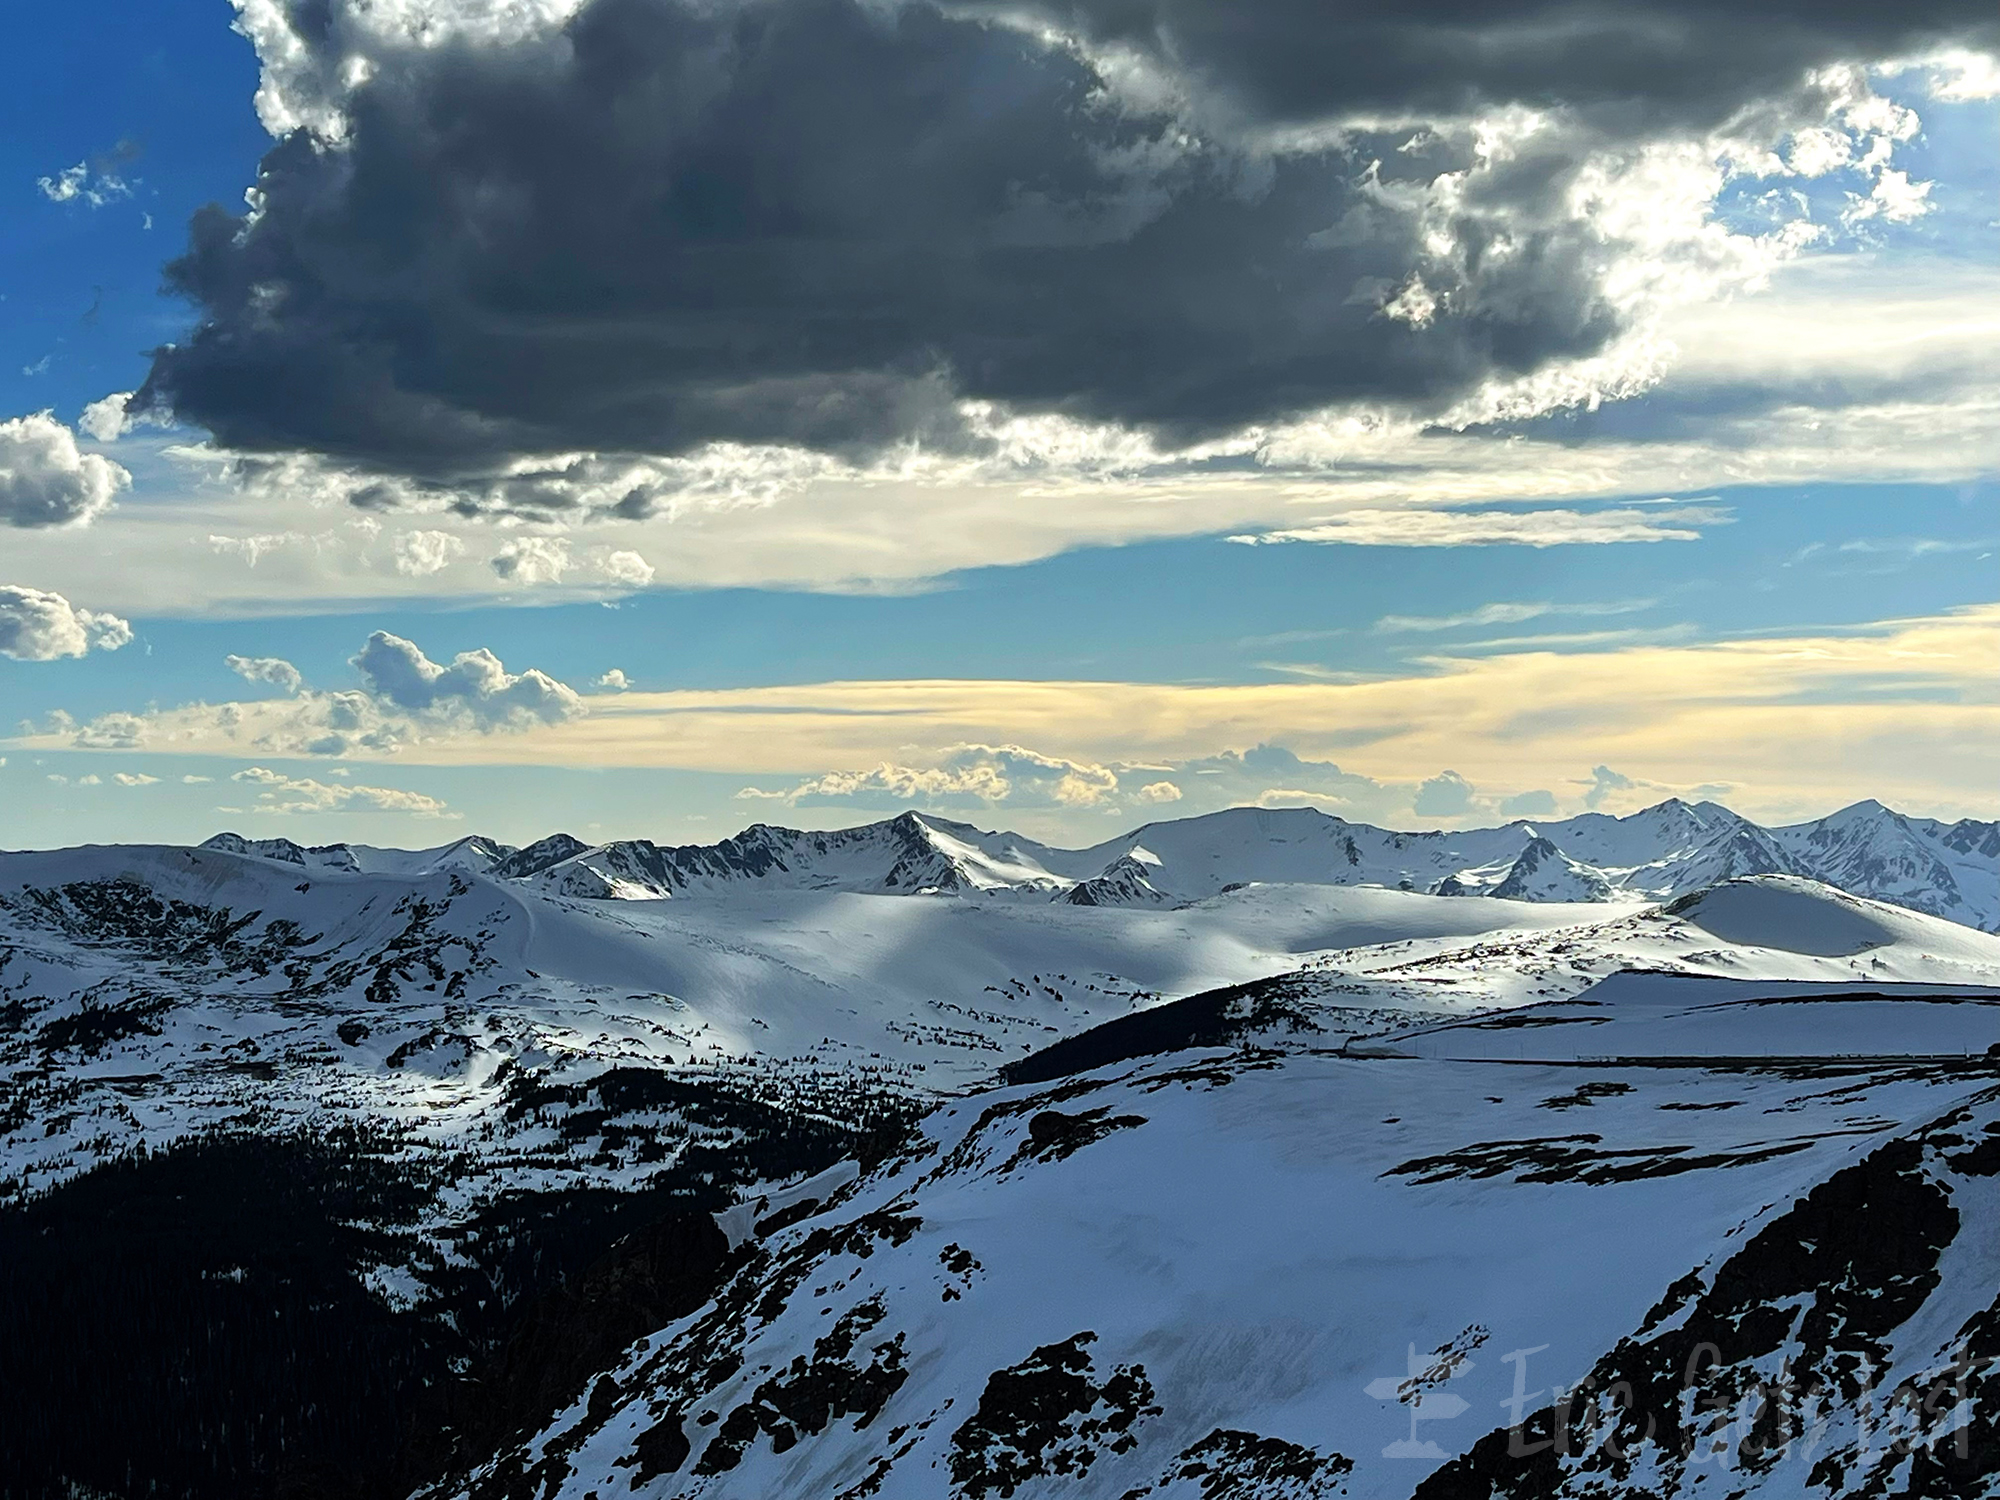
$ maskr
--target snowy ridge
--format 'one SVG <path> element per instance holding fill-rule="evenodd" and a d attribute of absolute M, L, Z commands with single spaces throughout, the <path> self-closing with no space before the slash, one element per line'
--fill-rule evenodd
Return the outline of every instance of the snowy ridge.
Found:
<path fill-rule="evenodd" d="M 518 851 L 479 838 L 416 854 L 341 845 L 306 851 L 284 839 L 253 842 L 222 834 L 209 846 L 330 870 L 413 873 L 438 867 L 474 870 L 578 899 L 649 899 L 720 896 L 749 887 L 1064 901 L 1097 906 L 1170 906 L 1201 900 L 1250 882 L 1378 887 L 1440 894 L 1549 902 L 1639 903 L 1664 901 L 1741 876 L 1790 874 L 1988 931 L 2000 931 L 2000 822 L 1914 820 L 1868 801 L 1811 823 L 1765 829 L 1716 804 L 1669 801 L 1624 817 L 1592 813 L 1560 821 L 1448 832 L 1395 832 L 1312 810 L 1244 808 L 1149 825 L 1087 849 L 1066 850 L 917 813 L 845 830 L 814 833 L 759 824 L 715 845 L 665 846 L 633 839 L 592 846 L 562 833 Z"/>
<path fill-rule="evenodd" d="M 1676 1494 L 1708 1477 L 1734 1494 L 1991 1495 L 2000 1483 L 2000 1442 L 1981 1402 L 2000 1393 L 1989 1237 L 2000 1224 L 2000 1065 L 1981 1056 L 1721 1069 L 1662 1063 L 1639 1034 L 1629 1059 L 1614 1005 L 1595 1065 L 1527 1054 L 1496 1061 L 1353 1055 L 1304 1035 L 1118 1063 L 1054 1083 L 998 1090 L 939 1109 L 912 1151 L 859 1180 L 812 1218 L 765 1233 L 708 1304 L 634 1342 L 540 1432 L 428 1495 L 536 1492 L 568 1500 L 638 1489 L 653 1497 L 1087 1500 Z M 1787 1366 L 1805 1380 L 1760 1426 L 1737 1406 L 1749 1383 L 1780 1382 Z M 1862 1028 L 1871 1051 L 1906 1051 L 1899 1007 L 1923 1002 L 1893 997 Z M 1832 997 L 1794 994 L 1791 1032 L 1813 1032 Z M 1747 1006 L 1735 1045 L 1753 1050 L 1770 1028 Z M 2000 991 L 1985 992 L 1984 1034 L 2000 1036 Z M 1872 1490 L 1907 1472 L 1912 1448 L 1921 1485 Z"/>

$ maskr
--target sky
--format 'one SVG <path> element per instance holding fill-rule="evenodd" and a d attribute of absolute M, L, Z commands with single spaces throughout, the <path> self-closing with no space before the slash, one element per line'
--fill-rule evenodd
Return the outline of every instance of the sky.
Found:
<path fill-rule="evenodd" d="M 754 822 L 840 827 L 910 807 L 1070 844 L 1233 804 L 1302 805 L 1393 827 L 1451 827 L 1711 797 L 1764 822 L 1802 821 L 1864 798 L 1940 819 L 2000 812 L 2000 25 L 1988 4 L 1798 6 L 1789 0 L 1362 5 L 1298 0 L 389 0 L 78 0 L 21 17 L 0 112 L 0 846 L 198 840 L 215 832 L 422 847 L 469 835 L 711 842 Z"/>

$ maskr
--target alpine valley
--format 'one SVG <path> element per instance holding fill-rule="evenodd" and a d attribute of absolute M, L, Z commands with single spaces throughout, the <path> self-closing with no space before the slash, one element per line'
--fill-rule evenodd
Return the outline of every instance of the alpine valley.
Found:
<path fill-rule="evenodd" d="M 1449 832 L 1396 833 L 1303 809 L 1231 809 L 1068 851 L 915 813 L 834 833 L 758 826 L 712 847 L 467 840 L 421 852 L 218 836 L 198 847 L 101 846 L 0 856 L 0 1496 L 489 1500 L 738 1497 L 742 1500 L 1314 1500 L 1319 1497 L 2000 1495 L 2000 823 L 1936 823 L 1863 802 L 1810 824 L 1763 828 L 1714 803 L 1667 802 L 1637 813 Z"/>

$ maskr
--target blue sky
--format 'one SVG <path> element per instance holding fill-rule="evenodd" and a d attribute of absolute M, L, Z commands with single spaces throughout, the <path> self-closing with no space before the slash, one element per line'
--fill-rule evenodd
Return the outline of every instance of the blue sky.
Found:
<path fill-rule="evenodd" d="M 1874 795 L 1917 814 L 1993 816 L 2000 529 L 1994 333 L 2000 330 L 2000 107 L 1967 59 L 1863 73 L 1821 126 L 1790 119 L 1759 170 L 1712 131 L 1606 144 L 1576 126 L 1561 150 L 1615 164 L 1591 229 L 1618 275 L 1631 337 L 1510 386 L 1496 376 L 1441 415 L 1366 395 L 1265 423 L 1206 457 L 1156 434 L 1023 412 L 994 456 L 731 446 L 599 455 L 610 494 L 644 471 L 650 514 L 622 516 L 587 496 L 559 512 L 509 507 L 491 475 L 432 480 L 385 459 L 315 447 L 232 449 L 200 422 L 105 424 L 85 408 L 144 385 L 156 346 L 187 341 L 199 311 L 160 288 L 201 204 L 240 208 L 281 114 L 322 100 L 271 62 L 276 33 L 220 3 L 173 0 L 144 10 L 89 3 L 36 12 L 12 55 L 0 155 L 0 421 L 51 412 L 80 501 L 67 523 L 1 525 L 0 712 L 0 843 L 199 838 L 223 826 L 302 839 L 432 844 L 473 830 L 520 842 L 554 829 L 706 840 L 753 820 L 837 825 L 907 804 L 1051 838 L 1093 838 L 1146 819 L 1261 798 L 1400 824 L 1483 821 L 1517 805 L 1617 810 L 1696 791 L 1778 820 Z M 354 664 L 374 632 L 412 643 L 415 677 L 396 680 Z M 1681 228 L 1647 229 L 1646 195 L 1683 202 Z M 1797 171 L 1813 129 L 1849 164 Z M 1449 770 L 1472 788 L 1446 811 L 1424 787 Z M 402 43 L 351 31 L 387 73 Z M 485 652 L 494 666 L 438 677 L 460 654 Z M 1297 764 L 1243 759 L 1259 743 L 1285 747 Z M 123 472 L 109 496 L 76 474 Z"/>

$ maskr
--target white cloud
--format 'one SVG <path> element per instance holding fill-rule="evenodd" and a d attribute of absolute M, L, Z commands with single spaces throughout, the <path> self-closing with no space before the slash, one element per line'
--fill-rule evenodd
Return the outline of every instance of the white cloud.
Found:
<path fill-rule="evenodd" d="M 139 787 L 159 784 L 160 778 L 144 773 L 134 773 L 118 772 L 113 775 L 112 780 L 121 787 Z"/>
<path fill-rule="evenodd" d="M 631 680 L 622 669 L 610 668 L 598 679 L 596 685 L 614 692 L 626 692 L 632 687 Z"/>
<path fill-rule="evenodd" d="M 95 209 L 131 196 L 131 185 L 116 174 L 95 169 L 89 162 L 80 162 L 51 176 L 37 178 L 37 187 L 48 200 L 59 203 L 82 203 Z"/>
<path fill-rule="evenodd" d="M 946 750 L 933 765 L 915 766 L 886 762 L 865 770 L 827 772 L 778 793 L 746 787 L 737 794 L 740 798 L 782 800 L 791 805 L 846 804 L 881 808 L 910 806 L 1023 805 L 1081 807 L 1107 802 L 1118 790 L 1118 776 L 1109 767 L 1041 754 L 1015 745 L 961 744 Z"/>
<path fill-rule="evenodd" d="M 630 550 L 615 550 L 607 553 L 599 562 L 599 569 L 606 578 L 617 584 L 637 588 L 648 586 L 655 578 L 655 569 L 641 554 Z"/>
<path fill-rule="evenodd" d="M 422 818 L 456 817 L 444 802 L 425 794 L 384 787 L 349 784 L 332 785 L 309 778 L 294 778 L 261 766 L 252 766 L 233 774 L 230 780 L 259 787 L 256 810 L 281 815 L 310 814 L 363 808 L 377 811 L 405 813 Z"/>
<path fill-rule="evenodd" d="M 483 648 L 458 654 L 448 667 L 433 662 L 412 641 L 377 630 L 353 660 L 373 694 L 393 706 L 417 714 L 449 718 L 462 716 L 482 729 L 530 723 L 559 723 L 583 713 L 582 701 L 574 690 L 536 669 L 510 674 L 495 655 Z"/>
<path fill-rule="evenodd" d="M 114 712 L 102 715 L 80 727 L 70 724 L 67 715 L 56 715 L 58 722 L 70 727 L 76 748 L 134 750 L 147 743 L 152 733 L 152 725 L 146 717 L 126 712 Z"/>
<path fill-rule="evenodd" d="M 416 530 L 404 534 L 397 539 L 394 549 L 394 564 L 397 572 L 408 577 L 428 577 L 441 571 L 466 552 L 466 544 L 457 535 L 437 530 Z"/>
<path fill-rule="evenodd" d="M 0 586 L 0 654 L 17 660 L 40 661 L 82 656 L 92 649 L 115 650 L 130 642 L 133 633 L 128 622 L 114 615 L 76 608 L 61 594 L 18 586 Z"/>
<path fill-rule="evenodd" d="M 1901 170 L 1883 169 L 1866 196 L 1850 195 L 1850 204 L 1841 217 L 1846 224 L 1853 225 L 1878 219 L 1891 224 L 1908 224 L 1928 213 L 1932 207 L 1929 195 L 1934 184 L 1930 182 L 1914 182 Z"/>
<path fill-rule="evenodd" d="M 1628 613 L 1650 607 L 1651 600 L 1560 603 L 1546 601 L 1494 602 L 1463 612 L 1441 616 L 1416 616 L 1390 615 L 1380 618 L 1372 628 L 1377 633 L 1421 633 L 1446 631 L 1460 628 L 1512 624 L 1549 616 L 1606 616 Z"/>
<path fill-rule="evenodd" d="M 1420 817 L 1456 818 L 1472 810 L 1475 802 L 1475 791 L 1471 783 L 1455 771 L 1447 770 L 1419 785 L 1413 803 L 1413 811 Z"/>
<path fill-rule="evenodd" d="M 1711 505 L 1680 505 L 1647 510 L 1620 507 L 1594 511 L 1543 509 L 1520 511 L 1419 509 L 1350 511 L 1324 518 L 1308 525 L 1229 537 L 1229 541 L 1246 544 L 1305 543 L 1400 547 L 1435 547 L 1517 545 L 1543 548 L 1560 545 L 1638 543 L 1700 540 L 1700 526 L 1728 525 L 1732 518 L 1729 509 Z"/>
<path fill-rule="evenodd" d="M 282 532 L 245 535 L 227 535 L 211 534 L 207 539 L 210 547 L 217 554 L 241 557 L 249 567 L 255 568 L 264 557 L 275 551 L 304 544 L 312 540 L 307 535 L 296 532 Z"/>
<path fill-rule="evenodd" d="M 119 392 L 104 397 L 85 406 L 77 425 L 82 432 L 97 442 L 108 443 L 116 441 L 132 424 L 124 409 L 133 392 Z"/>
<path fill-rule="evenodd" d="M 0 422 L 0 522 L 20 529 L 85 525 L 109 507 L 117 494 L 131 483 L 129 471 L 100 455 L 81 453 L 70 429 L 46 411 Z"/>
<path fill-rule="evenodd" d="M 1535 789 L 1502 799 L 1498 805 L 1498 811 L 1505 818 L 1554 816 L 1558 810 L 1558 803 L 1554 793 L 1544 789 Z"/>
<path fill-rule="evenodd" d="M 1618 793 L 1633 790 L 1640 784 L 1635 780 L 1604 765 L 1597 765 L 1593 770 L 1584 799 L 1585 805 L 1592 810 L 1600 809 L 1606 801 Z"/>
<path fill-rule="evenodd" d="M 185 751 L 206 743 L 219 754 L 308 756 L 387 755 L 467 734 L 480 737 L 560 725 L 585 713 L 584 701 L 571 687 L 535 669 L 512 674 L 489 650 L 462 651 L 448 666 L 431 661 L 414 642 L 376 631 L 351 663 L 362 674 L 364 689 L 316 690 L 291 663 L 279 658 L 227 657 L 228 666 L 247 681 L 277 687 L 287 695 L 213 704 L 198 702 L 171 709 L 107 713 L 82 724 L 57 710 L 30 731 L 73 748 Z"/>
<path fill-rule="evenodd" d="M 2000 97 L 2000 57 L 1968 51 L 1950 51 L 1883 69 L 1891 76 L 1917 67 L 1929 73 L 1929 92 L 1937 99 L 1954 102 L 1976 101 Z"/>
<path fill-rule="evenodd" d="M 526 586 L 559 583 L 571 565 L 569 545 L 563 538 L 529 537 L 509 542 L 490 560 L 491 569 L 501 579 Z"/>
<path fill-rule="evenodd" d="M 295 666 L 282 658 L 248 657 L 232 654 L 225 657 L 225 665 L 246 681 L 271 685 L 288 694 L 297 694 L 304 685 L 303 676 Z"/>
<path fill-rule="evenodd" d="M 1146 804 L 1165 804 L 1181 801 L 1184 795 L 1181 788 L 1173 782 L 1163 780 L 1144 784 L 1134 794 L 1134 799 L 1138 802 Z"/>

